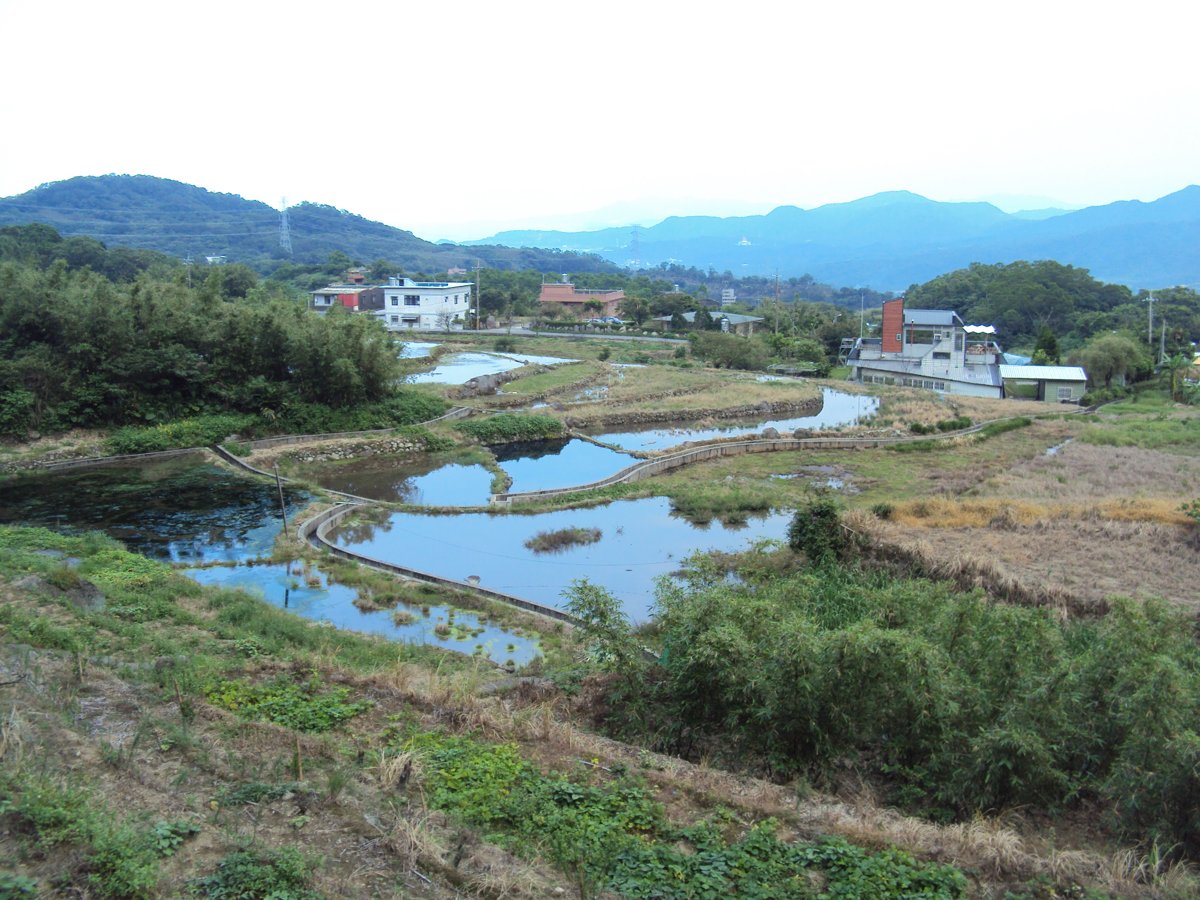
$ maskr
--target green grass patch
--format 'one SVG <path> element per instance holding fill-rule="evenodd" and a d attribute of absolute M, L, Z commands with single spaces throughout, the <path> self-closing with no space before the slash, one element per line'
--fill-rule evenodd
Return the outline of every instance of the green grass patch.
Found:
<path fill-rule="evenodd" d="M 594 376 L 601 371 L 601 367 L 594 362 L 582 362 L 555 366 L 549 371 L 514 380 L 504 385 L 504 394 L 531 395 L 539 395 L 553 392 L 568 386 L 576 384 Z"/>
<path fill-rule="evenodd" d="M 544 440 L 562 437 L 565 431 L 562 422 L 552 416 L 502 413 L 497 415 L 480 418 L 469 419 L 456 423 L 454 427 L 461 432 L 483 443 L 502 443 L 506 442 Z"/>
<path fill-rule="evenodd" d="M 1082 442 L 1100 446 L 1121 447 L 1137 447 L 1143 449 L 1181 448 L 1200 453 L 1200 415 L 1180 416 L 1166 414 L 1133 416 L 1129 415 L 1131 410 L 1123 410 L 1120 417 L 1107 418 L 1108 407 L 1100 414 L 1106 417 L 1083 429 L 1077 438 Z"/>
<path fill-rule="evenodd" d="M 250 428 L 255 417 L 246 415 L 218 414 L 184 419 L 179 421 L 148 426 L 130 426 L 119 429 L 107 438 L 105 445 L 106 452 L 114 455 L 133 454 L 174 449 L 207 446 L 223 442 L 230 435 Z"/>

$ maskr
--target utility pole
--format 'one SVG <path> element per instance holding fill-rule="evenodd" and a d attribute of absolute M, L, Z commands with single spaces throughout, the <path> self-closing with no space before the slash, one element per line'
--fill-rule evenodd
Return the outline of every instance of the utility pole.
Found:
<path fill-rule="evenodd" d="M 1153 342 L 1153 304 L 1157 301 L 1152 292 L 1143 302 L 1148 303 L 1148 345 L 1152 346 Z"/>
<path fill-rule="evenodd" d="M 865 303 L 865 292 L 860 289 L 860 336 L 859 334 L 860 343 L 864 335 Z"/>
<path fill-rule="evenodd" d="M 1164 319 L 1161 323 L 1160 352 L 1159 365 L 1162 365 L 1166 361 L 1165 346 L 1165 336 L 1166 324 Z"/>
<path fill-rule="evenodd" d="M 475 330 L 479 331 L 480 325 L 481 303 L 481 273 L 483 268 L 481 259 L 477 259 L 476 264 L 472 269 L 476 274 L 476 281 L 475 285 L 476 289 L 475 316 Z"/>
<path fill-rule="evenodd" d="M 282 250 L 290 257 L 294 254 L 290 235 L 289 219 L 288 221 L 287 210 L 286 196 L 281 201 L 279 243 Z"/>

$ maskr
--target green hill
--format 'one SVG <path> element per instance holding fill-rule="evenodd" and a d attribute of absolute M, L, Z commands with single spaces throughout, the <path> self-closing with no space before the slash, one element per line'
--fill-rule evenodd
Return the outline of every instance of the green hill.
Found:
<path fill-rule="evenodd" d="M 0 226 L 39 222 L 49 224 L 65 237 L 88 236 L 112 245 L 154 250 L 182 258 L 225 257 L 228 261 L 245 263 L 266 272 L 287 261 L 302 263 L 323 262 L 336 250 L 364 263 L 382 259 L 410 271 L 442 271 L 454 267 L 468 268 L 480 260 L 491 268 L 554 271 L 614 271 L 617 267 L 598 258 L 571 252 L 491 246 L 463 247 L 453 244 L 433 244 L 406 231 L 322 204 L 302 203 L 288 209 L 292 254 L 280 247 L 280 212 L 263 203 L 171 180 L 142 175 L 81 176 L 42 185 L 21 195 L 0 199 Z"/>

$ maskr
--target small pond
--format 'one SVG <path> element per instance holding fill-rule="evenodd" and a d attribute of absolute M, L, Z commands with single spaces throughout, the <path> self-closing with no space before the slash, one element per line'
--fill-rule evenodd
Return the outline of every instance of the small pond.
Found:
<path fill-rule="evenodd" d="M 393 457 L 372 456 L 332 465 L 314 465 L 301 469 L 302 476 L 326 488 L 380 501 L 432 506 L 481 506 L 487 504 L 491 495 L 492 473 L 482 465 L 448 462 L 434 454 L 422 459 L 398 461 Z"/>
<path fill-rule="evenodd" d="M 810 429 L 835 428 L 853 425 L 874 414 L 878 410 L 879 398 L 858 394 L 851 394 L 823 387 L 823 408 L 814 415 L 775 419 L 741 420 L 707 426 L 682 425 L 633 431 L 591 433 L 598 440 L 626 450 L 647 452 L 663 450 L 689 442 L 699 442 L 759 433 L 768 427 L 776 429 L 781 435 L 788 436 L 797 429 Z"/>
<path fill-rule="evenodd" d="M 791 514 L 775 512 L 737 527 L 715 521 L 700 526 L 672 513 L 668 499 L 662 497 L 616 501 L 604 506 L 527 515 L 477 513 L 442 515 L 394 512 L 375 524 L 360 520 L 331 531 L 329 540 L 358 553 L 460 581 L 478 575 L 481 586 L 562 608 L 563 594 L 573 580 L 585 578 L 604 587 L 619 599 L 626 614 L 636 621 L 648 620 L 656 578 L 675 572 L 686 557 L 699 550 L 739 551 L 759 538 L 784 539 Z M 577 527 L 599 529 L 601 540 L 552 553 L 534 553 L 524 543 L 538 533 Z"/>
<path fill-rule="evenodd" d="M 0 482 L 0 523 L 41 526 L 69 534 L 97 529 L 123 542 L 130 550 L 155 559 L 173 562 L 237 561 L 268 553 L 282 528 L 277 489 L 270 482 L 249 478 L 206 461 L 203 455 L 198 454 L 147 462 L 89 467 L 25 476 Z M 309 500 L 309 494 L 285 488 L 289 521 Z"/>
<path fill-rule="evenodd" d="M 513 634 L 493 624 L 483 621 L 477 613 L 436 605 L 412 607 L 401 604 L 396 607 L 412 620 L 398 625 L 391 609 L 364 611 L 353 605 L 358 595 L 356 589 L 330 581 L 323 571 L 311 565 L 304 567 L 298 562 L 291 565 L 273 563 L 211 566 L 180 570 L 202 584 L 241 589 L 261 596 L 265 601 L 308 618 L 356 632 L 378 635 L 401 642 L 434 645 L 464 653 L 484 656 L 499 664 L 510 662 L 520 666 L 540 655 L 536 640 Z"/>
<path fill-rule="evenodd" d="M 636 462 L 635 457 L 577 438 L 566 440 L 527 442 L 495 446 L 491 448 L 499 465 L 513 479 L 508 491 L 515 492 L 570 487 L 595 481 L 611 475 Z"/>

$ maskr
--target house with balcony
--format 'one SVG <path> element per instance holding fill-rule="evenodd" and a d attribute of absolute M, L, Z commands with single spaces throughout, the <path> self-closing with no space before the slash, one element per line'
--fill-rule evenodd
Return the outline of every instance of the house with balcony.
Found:
<path fill-rule="evenodd" d="M 339 304 L 352 311 L 374 315 L 390 330 L 436 330 L 461 329 L 470 315 L 473 284 L 468 282 L 420 282 L 401 276 L 391 276 L 386 285 L 370 287 L 356 284 L 337 284 L 312 292 L 312 308 L 322 313 Z"/>
<path fill-rule="evenodd" d="M 1008 365 L 996 338 L 995 326 L 965 324 L 954 310 L 905 309 L 903 297 L 884 302 L 881 338 L 858 338 L 847 357 L 852 379 L 866 383 L 898 385 L 969 396 L 999 398 L 1012 394 L 1053 402 L 1077 402 L 1086 389 L 1086 374 L 1081 367 Z"/>
<path fill-rule="evenodd" d="M 970 396 L 1001 398 L 1004 390 L 999 368 L 1003 353 L 995 340 L 995 327 L 968 325 L 953 310 L 905 309 L 903 297 L 884 302 L 881 338 L 860 338 L 847 358 L 852 378 L 865 383 L 886 384 L 914 387 Z"/>

